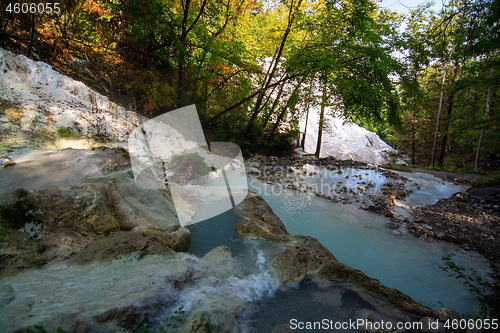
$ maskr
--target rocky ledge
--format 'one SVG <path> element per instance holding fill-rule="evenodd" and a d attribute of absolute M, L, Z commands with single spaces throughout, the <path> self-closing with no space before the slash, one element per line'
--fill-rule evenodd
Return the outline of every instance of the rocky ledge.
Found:
<path fill-rule="evenodd" d="M 104 261 L 132 253 L 147 254 L 170 254 L 187 251 L 190 244 L 190 232 L 176 223 L 176 213 L 170 193 L 166 191 L 149 191 L 136 186 L 131 171 L 124 170 L 130 163 L 120 163 L 127 159 L 120 152 L 115 160 L 104 163 L 102 171 L 103 176 L 90 179 L 80 184 L 33 191 L 21 189 L 0 195 L 0 276 L 15 274 L 25 269 L 40 267 L 50 262 L 68 260 L 70 264 L 75 263 L 82 264 L 98 261 Z M 154 209 L 145 209 L 145 202 L 156 202 Z M 121 169 L 125 171 L 109 173 Z"/>

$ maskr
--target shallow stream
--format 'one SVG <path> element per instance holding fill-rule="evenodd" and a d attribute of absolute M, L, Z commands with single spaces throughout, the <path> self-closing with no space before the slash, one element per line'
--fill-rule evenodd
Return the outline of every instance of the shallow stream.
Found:
<path fill-rule="evenodd" d="M 478 312 L 477 300 L 457 281 L 438 267 L 444 265 L 443 256 L 452 253 L 456 254 L 454 261 L 465 267 L 476 269 L 483 278 L 487 278 L 489 267 L 486 259 L 474 252 L 463 253 L 457 248 L 445 243 L 437 242 L 431 243 L 425 240 L 418 239 L 411 235 L 394 235 L 385 225 L 390 219 L 370 211 L 359 209 L 359 205 L 353 204 L 334 203 L 318 196 L 307 193 L 281 188 L 252 179 L 249 183 L 249 187 L 261 195 L 283 222 L 291 235 L 307 235 L 318 239 L 341 262 L 379 280 L 382 284 L 399 290 L 423 304 L 436 308 L 440 307 L 439 302 L 464 314 L 474 314 Z M 411 181 L 417 183 L 413 193 L 405 200 L 400 201 L 400 206 L 408 208 L 416 204 L 421 205 L 433 203 L 462 189 L 458 186 L 448 183 L 429 175 L 404 173 Z M 339 174 L 339 181 L 344 180 L 340 187 L 351 181 L 356 171 L 348 169 Z M 376 185 L 375 190 L 385 181 L 385 177 L 370 169 L 373 174 L 369 179 Z M 318 175 L 322 174 L 317 167 L 313 167 L 317 174 L 306 182 L 318 181 Z M 345 178 L 345 174 L 350 174 L 350 178 Z M 361 170 L 365 175 L 368 170 Z"/>
<path fill-rule="evenodd" d="M 189 227 L 192 237 L 191 254 L 179 254 L 173 259 L 156 256 L 148 256 L 140 260 L 134 257 L 127 257 L 107 263 L 88 266 L 72 266 L 56 265 L 0 279 L 0 332 L 8 332 L 16 328 L 49 320 L 54 313 L 80 313 L 91 316 L 104 312 L 113 307 L 156 303 L 161 304 L 152 329 L 165 324 L 175 309 L 183 305 L 187 316 L 199 311 L 212 310 L 222 307 L 239 309 L 242 315 L 238 321 L 240 331 L 269 332 L 273 325 L 288 323 L 291 319 L 319 321 L 325 318 L 338 321 L 358 318 L 363 311 L 374 311 L 373 306 L 354 292 L 340 288 L 322 288 L 313 283 L 308 282 L 283 288 L 275 277 L 269 261 L 281 251 L 264 242 L 248 242 L 237 237 L 233 228 L 240 217 L 230 211 Z M 424 304 L 439 308 L 439 302 L 465 314 L 477 313 L 477 302 L 461 284 L 439 269 L 443 255 L 455 252 L 457 264 L 476 269 L 484 279 L 488 268 L 485 259 L 471 252 L 463 253 L 445 244 L 429 242 L 405 235 L 395 236 L 384 225 L 390 220 L 378 214 L 360 209 L 355 199 L 352 204 L 334 203 L 312 194 L 281 188 L 250 179 L 249 187 L 261 194 L 279 217 L 292 235 L 308 235 L 316 238 L 342 262 L 380 280 L 384 285 L 398 289 Z M 75 170 L 91 170 L 82 176 L 93 174 L 112 157 L 103 154 L 94 170 L 70 153 L 63 153 L 60 161 L 54 164 L 52 155 L 37 155 L 37 163 L 45 163 L 43 172 L 56 173 L 64 165 L 65 177 L 54 177 L 55 184 L 35 183 L 28 168 L 18 175 L 35 189 L 63 185 L 76 180 L 65 176 L 74 174 Z M 405 174 L 414 184 L 415 190 L 400 207 L 432 203 L 442 197 L 446 197 L 461 189 L 428 175 Z M 329 173 L 329 183 L 341 188 L 350 182 L 355 189 L 359 182 L 370 180 L 375 184 L 366 195 L 374 193 L 387 180 L 376 170 L 345 169 L 338 173 Z M 230 246 L 234 259 L 200 258 L 219 245 Z M 191 273 L 200 271 L 198 280 L 180 291 L 173 287 L 173 281 Z M 326 172 L 314 166 L 312 176 L 304 176 L 305 182 L 326 181 L 317 175 Z M 5 188 L 12 185 L 12 177 L 3 177 Z M 223 270 L 212 260 L 218 260 L 227 265 Z M 17 168 L 24 164 L 19 161 Z"/>

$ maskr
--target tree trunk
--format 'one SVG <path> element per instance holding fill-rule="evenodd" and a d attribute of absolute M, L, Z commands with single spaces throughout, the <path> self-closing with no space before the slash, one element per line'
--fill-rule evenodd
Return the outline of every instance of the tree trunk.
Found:
<path fill-rule="evenodd" d="M 35 16 L 36 15 L 32 14 L 32 23 L 30 37 L 30 41 L 26 55 L 26 57 L 30 57 L 31 52 L 34 40 L 34 35 L 35 35 L 34 31 L 35 27 Z"/>
<path fill-rule="evenodd" d="M 443 71 L 443 77 L 441 91 L 441 92 L 438 115 L 436 125 L 436 129 L 434 137 L 433 149 L 432 154 L 432 167 L 436 166 L 435 165 L 436 148 L 437 144 L 437 140 L 439 129 L 440 120 L 442 111 L 443 98 L 444 94 L 444 89 L 446 74 L 446 64 Z"/>
<path fill-rule="evenodd" d="M 308 120 L 309 112 L 309 106 L 308 104 L 306 115 L 306 121 L 304 131 L 302 138 L 302 140 L 300 144 L 300 148 L 305 149 L 305 142 L 307 131 Z"/>
<path fill-rule="evenodd" d="M 6 31 L 7 27 L 12 16 L 12 12 L 9 12 L 7 15 L 7 17 L 4 25 L 3 26 L 2 38 L 0 46 L 3 48 L 5 43 L 5 38 L 7 34 Z"/>
<path fill-rule="evenodd" d="M 310 103 L 313 96 L 313 89 L 314 75 L 311 79 L 310 88 L 310 97 L 306 105 L 306 121 L 303 135 L 302 140 L 301 144 L 300 142 L 300 146 L 304 151 L 305 149 L 305 142 L 307 131 L 308 119 L 310 107 Z"/>
<path fill-rule="evenodd" d="M 257 90 L 257 91 L 246 97 L 235 104 L 216 114 L 209 120 L 209 124 L 216 120 L 222 116 L 226 113 L 232 110 L 253 98 L 258 95 L 261 91 L 262 90 Z M 279 81 L 272 84 L 268 87 L 268 89 L 273 87 L 284 82 L 292 79 L 296 77 L 300 76 L 300 74 L 296 74 L 286 77 Z"/>
<path fill-rule="evenodd" d="M 300 87 L 302 84 L 304 80 L 304 78 L 297 83 L 297 84 L 294 89 L 287 102 L 275 123 L 268 137 L 268 141 L 271 140 L 279 125 L 281 121 L 286 114 L 286 112 L 293 102 L 293 106 L 295 106 L 296 102 L 296 100 L 294 103 L 294 99 L 297 91 Z"/>
<path fill-rule="evenodd" d="M 438 158 L 438 164 L 441 168 L 442 167 L 444 163 L 444 158 L 448 136 L 449 125 L 453 107 L 453 102 L 455 94 L 455 91 L 452 91 L 448 97 L 447 100 L 447 108 L 446 121 L 444 125 L 444 133 L 443 140 L 441 145 L 440 154 Z M 457 73 L 458 64 L 459 63 L 455 62 L 455 68 L 454 68 L 451 80 L 450 85 L 453 85 L 455 81 Z"/>
<path fill-rule="evenodd" d="M 287 103 L 283 108 L 283 109 L 273 127 L 270 133 L 269 133 L 267 141 L 270 142 L 273 138 L 276 131 L 282 119 L 286 113 L 287 109 L 288 111 L 289 104 Z"/>
<path fill-rule="evenodd" d="M 479 164 L 480 152 L 481 149 L 485 131 L 487 125 L 487 121 L 489 113 L 491 94 L 491 86 L 490 84 L 488 88 L 487 101 L 485 115 L 485 122 L 482 129 L 479 142 L 478 145 L 477 152 L 475 160 L 475 170 L 477 170 Z M 493 73 L 493 68 L 490 68 L 489 78 L 492 78 L 491 77 Z"/>
<path fill-rule="evenodd" d="M 323 89 L 323 93 L 321 107 L 319 123 L 318 132 L 317 146 L 316 148 L 315 155 L 318 159 L 320 156 L 321 146 L 322 140 L 322 136 L 324 121 L 324 115 L 326 104 L 326 83 L 324 83 Z"/>
<path fill-rule="evenodd" d="M 185 4 L 183 4 L 183 18 L 181 26 L 181 33 L 178 38 L 182 45 L 187 49 L 188 47 L 188 34 L 194 27 L 200 18 L 203 12 L 207 2 L 207 0 L 204 0 L 201 5 L 200 10 L 197 16 L 193 22 L 188 28 L 187 22 L 191 5 L 191 0 L 186 0 Z M 178 75 L 177 86 L 178 84 L 177 99 L 178 99 L 177 106 L 179 107 L 185 104 L 185 96 L 187 96 L 186 89 L 186 83 L 184 82 L 185 70 L 186 64 L 189 57 L 188 51 L 186 49 L 186 57 L 179 61 Z M 163 43 L 161 46 L 164 47 Z"/>
<path fill-rule="evenodd" d="M 269 120 L 274 112 L 274 110 L 277 106 L 279 102 L 279 100 L 282 94 L 285 84 L 282 84 L 275 100 L 274 101 L 269 114 L 266 118 L 263 125 L 263 131 L 265 131 L 265 129 Z M 272 92 L 271 93 L 272 95 Z"/>
<path fill-rule="evenodd" d="M 412 151 L 411 149 L 412 155 L 412 165 L 416 165 L 416 150 L 415 137 L 416 131 L 415 126 L 415 122 L 412 116 Z"/>
<path fill-rule="evenodd" d="M 270 85 L 273 78 L 278 67 L 279 60 L 284 49 L 285 44 L 292 27 L 295 17 L 299 10 L 302 0 L 299 0 L 297 5 L 295 8 L 291 7 L 290 9 L 288 23 L 287 27 L 284 33 L 279 47 L 275 57 L 272 61 L 270 65 L 270 71 L 267 79 L 262 87 L 262 91 L 259 95 L 257 99 L 253 114 L 245 127 L 241 133 L 239 138 L 244 137 L 250 130 L 261 109 L 261 105 L 264 98 L 266 92 Z"/>

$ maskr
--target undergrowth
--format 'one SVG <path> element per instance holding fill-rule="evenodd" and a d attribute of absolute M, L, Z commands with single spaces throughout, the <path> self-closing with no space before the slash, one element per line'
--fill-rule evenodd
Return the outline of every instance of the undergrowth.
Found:
<path fill-rule="evenodd" d="M 487 177 L 476 179 L 471 182 L 471 184 L 473 188 L 482 187 L 493 186 L 500 185 L 500 172 L 496 173 Z"/>

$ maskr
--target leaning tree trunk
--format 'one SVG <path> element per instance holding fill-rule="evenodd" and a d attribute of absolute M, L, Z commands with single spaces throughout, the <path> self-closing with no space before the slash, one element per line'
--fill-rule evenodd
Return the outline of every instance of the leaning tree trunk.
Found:
<path fill-rule="evenodd" d="M 479 142 L 478 145 L 477 152 L 475 160 L 475 170 L 477 170 L 479 164 L 480 152 L 482 145 L 483 140 L 488 118 L 490 105 L 491 93 L 491 84 L 488 88 L 487 101 L 486 105 L 485 118 L 485 122 L 482 129 Z M 493 73 L 493 69 L 494 68 L 490 69 L 489 77 L 490 79 Z"/>
<path fill-rule="evenodd" d="M 291 108 L 295 107 L 297 101 L 296 98 L 296 94 L 302 84 L 304 80 L 304 78 L 302 78 L 297 84 L 294 89 L 292 93 L 279 116 L 278 117 L 272 129 L 267 138 L 267 141 L 269 141 L 273 138 L 280 123 L 284 117 L 287 113 L 288 108 L 293 107 Z"/>
<path fill-rule="evenodd" d="M 412 144 L 411 155 L 412 165 L 416 165 L 416 150 L 415 137 L 416 133 L 415 122 L 412 115 Z"/>
<path fill-rule="evenodd" d="M 300 144 L 300 149 L 301 147 L 304 151 L 305 149 L 305 142 L 307 131 L 308 120 L 309 112 L 309 105 L 307 105 L 306 117 L 306 121 L 304 131 L 302 138 L 302 140 Z"/>
<path fill-rule="evenodd" d="M 432 154 L 432 167 L 436 166 L 435 165 L 436 148 L 437 144 L 437 140 L 442 109 L 443 99 L 444 93 L 444 89 L 446 73 L 446 64 L 443 71 L 443 77 L 441 91 L 441 92 L 438 115 L 436 125 L 436 129 L 434 137 L 433 149 Z"/>

